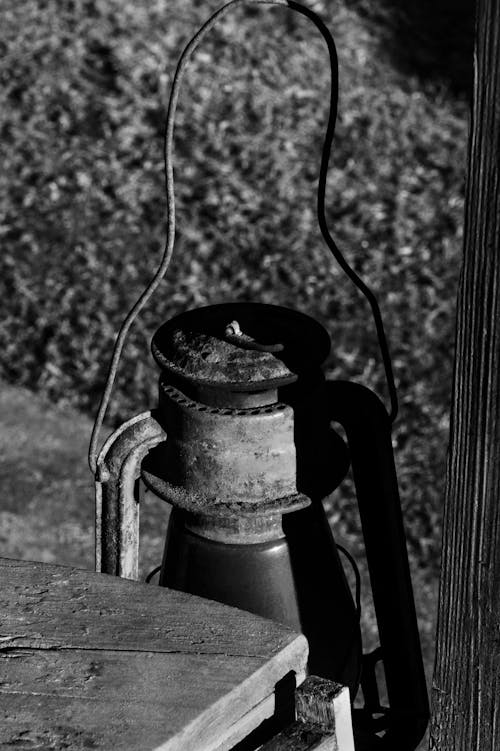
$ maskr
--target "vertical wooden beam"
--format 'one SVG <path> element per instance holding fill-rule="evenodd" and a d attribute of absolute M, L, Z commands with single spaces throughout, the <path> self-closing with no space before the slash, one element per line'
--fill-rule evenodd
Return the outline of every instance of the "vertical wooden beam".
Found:
<path fill-rule="evenodd" d="M 456 354 L 443 536 L 443 547 L 437 637 L 437 650 L 433 683 L 433 710 L 430 745 L 431 751 L 497 751 L 500 747 L 500 0 L 477 0 L 474 93 L 470 139 L 465 218 L 464 257 L 458 296 Z"/>

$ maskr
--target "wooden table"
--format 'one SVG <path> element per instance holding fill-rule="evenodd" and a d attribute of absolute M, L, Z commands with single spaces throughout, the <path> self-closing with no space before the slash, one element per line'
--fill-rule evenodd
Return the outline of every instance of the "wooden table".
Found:
<path fill-rule="evenodd" d="M 21 750 L 80 749 L 211 751 L 229 749 L 275 711 L 275 685 L 292 672 L 298 684 L 304 679 L 308 649 L 306 639 L 282 626 L 237 609 L 175 591 L 67 567 L 0 558 L 0 748 Z"/>

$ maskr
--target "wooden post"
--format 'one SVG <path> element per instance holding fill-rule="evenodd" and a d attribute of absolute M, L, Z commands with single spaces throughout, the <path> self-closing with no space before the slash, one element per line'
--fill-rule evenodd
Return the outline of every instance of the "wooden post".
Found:
<path fill-rule="evenodd" d="M 464 257 L 458 297 L 456 354 L 443 536 L 443 547 L 437 637 L 437 649 L 433 685 L 433 711 L 430 746 L 431 751 L 497 751 L 500 747 L 500 4 L 499 0 L 477 0 L 473 113 L 471 125 L 465 218 Z"/>

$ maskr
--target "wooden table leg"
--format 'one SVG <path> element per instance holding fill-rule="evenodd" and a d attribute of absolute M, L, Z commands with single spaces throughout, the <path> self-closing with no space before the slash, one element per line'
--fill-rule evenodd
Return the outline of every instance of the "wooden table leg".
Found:
<path fill-rule="evenodd" d="M 296 720 L 265 744 L 259 751 L 354 751 L 354 745 L 349 692 L 348 688 L 332 681 L 315 676 L 310 676 L 296 689 Z"/>

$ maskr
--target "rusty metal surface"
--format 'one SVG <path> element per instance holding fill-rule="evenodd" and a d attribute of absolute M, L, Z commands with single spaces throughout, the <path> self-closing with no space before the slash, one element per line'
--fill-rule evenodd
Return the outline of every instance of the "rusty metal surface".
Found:
<path fill-rule="evenodd" d="M 293 405 L 281 403 L 250 409 L 238 409 L 210 407 L 190 399 L 176 389 L 160 380 L 160 407 L 163 424 L 168 426 L 169 440 L 151 454 L 152 465 L 147 470 L 178 490 L 174 491 L 182 503 L 182 493 L 190 495 L 199 510 L 221 503 L 259 504 L 300 493 L 313 497 L 326 497 L 345 476 L 349 463 L 346 447 L 341 438 L 331 429 L 322 402 L 322 387 L 296 395 Z"/>
<path fill-rule="evenodd" d="M 150 463 L 146 460 L 142 467 L 141 476 L 147 488 L 160 499 L 168 502 L 175 508 L 184 512 L 184 522 L 187 528 L 206 538 L 229 543 L 250 544 L 283 536 L 283 515 L 299 510 L 310 505 L 311 501 L 306 495 L 299 493 L 290 496 L 277 498 L 270 501 L 250 505 L 243 502 L 231 502 L 208 497 L 201 492 L 189 492 L 178 486 L 174 486 L 150 469 Z"/>
<path fill-rule="evenodd" d="M 155 358 L 164 366 L 187 379 L 223 385 L 229 384 L 234 388 L 241 385 L 245 388 L 258 386 L 269 381 L 288 382 L 296 377 L 274 353 L 240 346 L 239 337 L 233 336 L 228 340 L 222 331 L 219 337 L 207 333 L 183 329 L 179 327 L 169 331 L 170 337 L 164 336 L 162 342 L 163 350 L 154 349 Z"/>
<path fill-rule="evenodd" d="M 179 381 L 211 386 L 226 391 L 250 391 L 274 389 L 297 380 L 301 374 L 320 367 L 330 351 L 330 339 L 324 328 L 312 318 L 296 311 L 277 306 L 257 303 L 225 303 L 187 311 L 165 323 L 154 335 L 152 343 L 153 356 L 164 372 Z"/>
<path fill-rule="evenodd" d="M 246 509 L 236 504 L 226 504 L 223 511 L 220 504 L 215 512 L 211 510 L 207 513 L 196 513 L 189 512 L 183 515 L 185 527 L 194 533 L 205 538 L 229 544 L 251 545 L 260 542 L 279 539 L 285 536 L 283 525 L 283 519 L 284 515 L 297 511 L 310 505 L 311 500 L 301 493 L 290 497 L 280 498 L 261 506 L 250 512 Z"/>
<path fill-rule="evenodd" d="M 96 529 L 96 571 L 136 580 L 138 576 L 139 521 L 139 504 L 135 492 L 135 484 L 140 475 L 140 466 L 148 451 L 166 438 L 165 432 L 150 411 L 132 418 L 111 435 L 100 452 L 97 465 L 97 478 L 95 487 L 96 509 L 95 517 Z"/>
<path fill-rule="evenodd" d="M 232 503 L 257 504 L 297 493 L 296 478 L 297 459 L 294 438 L 294 413 L 290 406 L 279 403 L 256 409 L 242 410 L 212 408 L 187 398 L 179 391 L 162 383 L 160 407 L 164 424 L 168 426 L 169 438 L 164 447 L 162 476 L 171 484 L 195 495 L 201 494 L 204 498 Z"/>

